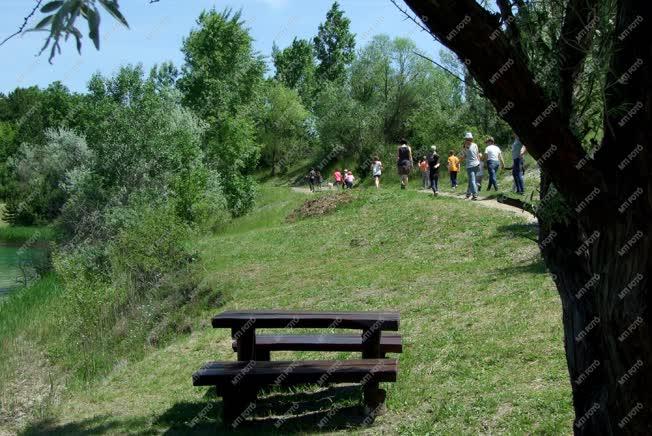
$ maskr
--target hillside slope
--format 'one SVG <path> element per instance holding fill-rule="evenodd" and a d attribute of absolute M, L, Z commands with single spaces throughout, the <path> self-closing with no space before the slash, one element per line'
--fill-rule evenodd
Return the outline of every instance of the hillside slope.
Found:
<path fill-rule="evenodd" d="M 204 285 L 222 297 L 195 320 L 190 334 L 182 335 L 164 347 L 149 351 L 141 361 L 124 361 L 100 381 L 67 390 L 60 401 L 26 429 L 24 433 L 157 434 L 215 433 L 221 404 L 208 389 L 192 388 L 191 375 L 205 360 L 234 359 L 228 332 L 210 328 L 210 315 L 228 309 L 368 310 L 389 309 L 401 311 L 404 343 L 398 383 L 388 385 L 388 413 L 377 419 L 371 428 L 360 426 L 356 411 L 357 391 L 349 389 L 335 394 L 335 404 L 344 406 L 322 430 L 401 434 L 534 433 L 564 433 L 572 426 L 572 414 L 570 388 L 564 359 L 559 299 L 532 240 L 535 230 L 517 216 L 448 198 L 435 198 L 411 191 L 401 192 L 391 189 L 353 191 L 353 200 L 324 215 L 287 222 L 286 218 L 307 196 L 279 188 L 265 188 L 255 212 L 237 220 L 221 233 L 202 240 L 200 248 Z M 311 396 L 302 390 L 300 395 L 272 395 L 271 404 L 258 411 L 259 424 L 242 426 L 243 433 L 311 432 L 332 405 L 329 391 Z M 301 418 L 289 418 L 280 425 L 276 419 L 296 401 L 308 398 Z M 299 358 L 320 357 L 317 353 L 299 353 Z M 297 356 L 289 353 L 274 358 Z"/>

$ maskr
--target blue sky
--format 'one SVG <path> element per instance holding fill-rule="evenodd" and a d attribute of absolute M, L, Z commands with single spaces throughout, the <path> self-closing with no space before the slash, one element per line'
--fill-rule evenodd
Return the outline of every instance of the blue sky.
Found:
<path fill-rule="evenodd" d="M 151 5 L 148 0 L 122 0 L 121 7 L 132 28 L 127 30 L 104 13 L 101 29 L 101 51 L 97 51 L 86 37 L 80 57 L 71 40 L 65 45 L 63 54 L 55 58 L 53 66 L 48 63 L 47 54 L 36 56 L 44 41 L 44 33 L 30 33 L 14 39 L 0 47 L 3 67 L 0 71 L 0 92 L 6 93 L 19 86 L 37 85 L 43 87 L 58 79 L 74 91 L 84 91 L 89 77 L 96 71 L 109 75 L 116 71 L 120 65 L 142 63 L 147 70 L 156 63 L 170 60 L 180 67 L 184 59 L 180 51 L 182 40 L 195 25 L 195 20 L 201 11 L 213 7 L 220 10 L 226 7 L 240 9 L 255 41 L 255 47 L 262 54 L 269 57 L 274 40 L 281 47 L 288 46 L 294 37 L 309 38 L 316 34 L 319 23 L 323 22 L 333 0 L 227 0 L 223 1 L 193 0 L 163 0 Z M 414 23 L 405 20 L 403 16 L 389 0 L 340 0 L 340 4 L 351 21 L 351 29 L 357 36 L 358 47 L 364 45 L 373 35 L 384 33 L 393 36 L 411 37 L 420 49 L 436 58 L 440 47 L 427 33 L 420 31 Z M 14 32 L 23 21 L 33 2 L 24 0 L 4 0 L 0 19 L 1 39 Z M 32 26 L 40 20 L 37 15 L 30 22 Z"/>

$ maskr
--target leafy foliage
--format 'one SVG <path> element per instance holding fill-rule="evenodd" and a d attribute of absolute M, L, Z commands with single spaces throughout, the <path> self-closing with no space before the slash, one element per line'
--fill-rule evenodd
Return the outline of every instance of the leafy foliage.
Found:
<path fill-rule="evenodd" d="M 252 207 L 255 183 L 250 176 L 258 161 L 260 149 L 256 139 L 255 111 L 259 104 L 265 66 L 261 57 L 254 52 L 252 39 L 244 25 L 239 12 L 224 11 L 220 13 L 212 10 L 201 14 L 197 22 L 199 29 L 193 30 L 185 40 L 182 48 L 186 60 L 178 86 L 184 94 L 184 102 L 209 125 L 206 135 L 204 149 L 211 165 L 223 175 L 223 184 L 230 210 L 236 215 L 241 215 Z"/>
<path fill-rule="evenodd" d="M 259 137 L 263 145 L 262 154 L 262 164 L 269 166 L 273 176 L 278 169 L 282 173 L 286 171 L 290 160 L 296 159 L 296 156 L 306 154 L 309 139 L 308 124 L 309 112 L 305 109 L 297 92 L 284 86 L 280 83 L 270 82 L 265 91 L 265 100 L 262 108 Z"/>
<path fill-rule="evenodd" d="M 124 26 L 128 27 L 127 21 L 121 13 L 118 0 L 57 0 L 46 3 L 40 10 L 41 14 L 48 14 L 37 23 L 33 30 L 50 32 L 43 47 L 42 52 L 50 48 L 49 62 L 51 62 L 57 54 L 61 52 L 61 39 L 67 40 L 71 36 L 75 39 L 77 50 L 81 53 L 83 33 L 77 26 L 76 21 L 81 16 L 86 20 L 88 27 L 88 36 L 99 51 L 100 45 L 100 26 L 101 16 L 97 4 Z"/>
<path fill-rule="evenodd" d="M 349 31 L 350 21 L 344 14 L 340 8 L 339 4 L 336 0 L 327 14 L 325 23 L 320 24 L 317 36 L 314 39 L 314 43 L 316 56 L 319 62 L 317 69 L 317 76 L 320 81 L 334 81 L 342 83 L 346 78 L 346 68 L 355 59 L 355 36 Z"/>
<path fill-rule="evenodd" d="M 52 220 L 58 216 L 66 200 L 63 184 L 70 173 L 82 168 L 91 157 L 91 153 L 84 139 L 70 130 L 48 130 L 45 134 L 45 142 L 40 144 L 23 144 L 14 157 L 9 160 L 9 166 L 15 173 L 18 182 L 7 206 L 14 221 L 18 221 L 24 224 L 29 224 L 43 220 Z"/>
<path fill-rule="evenodd" d="M 315 77 L 316 71 L 314 49 L 310 41 L 294 38 L 292 44 L 281 51 L 275 44 L 272 50 L 272 56 L 276 72 L 274 78 L 281 83 L 290 88 L 296 89 L 302 98 L 304 103 L 309 105 L 312 101 L 316 86 Z"/>

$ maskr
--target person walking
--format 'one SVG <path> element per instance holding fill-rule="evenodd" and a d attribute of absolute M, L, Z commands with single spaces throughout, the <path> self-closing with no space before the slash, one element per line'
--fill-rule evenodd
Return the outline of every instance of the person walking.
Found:
<path fill-rule="evenodd" d="M 428 157 L 429 175 L 430 182 L 430 186 L 432 190 L 434 195 L 437 195 L 439 188 L 438 189 L 439 176 L 440 158 L 437 152 L 437 148 L 434 144 L 431 148 L 431 152 Z"/>
<path fill-rule="evenodd" d="M 345 184 L 346 188 L 351 189 L 353 188 L 353 186 L 355 179 L 351 171 L 348 171 L 345 177 Z"/>
<path fill-rule="evenodd" d="M 471 132 L 467 132 L 464 137 L 464 141 L 463 160 L 464 158 L 468 179 L 468 185 L 466 195 L 467 200 L 470 196 L 473 200 L 477 200 L 478 189 L 476 176 L 480 168 L 480 163 L 481 155 L 479 152 L 478 146 L 473 141 L 473 136 Z"/>
<path fill-rule="evenodd" d="M 406 143 L 408 142 L 404 139 L 399 140 L 399 145 L 397 153 L 397 166 L 401 181 L 401 189 L 406 189 L 408 182 L 410 173 L 412 169 L 412 152 L 411 147 Z"/>
<path fill-rule="evenodd" d="M 487 169 L 489 174 L 489 181 L 487 190 L 490 191 L 493 186 L 496 191 L 498 191 L 497 177 L 498 169 L 505 167 L 501 149 L 496 145 L 493 137 L 489 136 L 485 141 L 486 145 L 485 152 Z"/>
<path fill-rule="evenodd" d="M 476 183 L 478 192 L 481 192 L 482 185 L 482 181 L 484 176 L 484 166 L 481 158 L 480 164 L 478 168 L 478 171 L 476 175 Z"/>
<path fill-rule="evenodd" d="M 382 174 L 382 170 L 383 168 L 382 163 L 379 159 L 378 156 L 374 156 L 373 159 L 372 166 L 371 164 L 372 176 L 373 176 L 375 185 L 377 189 L 380 187 L 380 179 Z"/>
<path fill-rule="evenodd" d="M 423 189 L 429 189 L 430 187 L 430 180 L 429 173 L 428 160 L 426 156 L 423 156 L 418 165 L 419 165 L 419 169 L 421 173 L 422 179 Z"/>
<path fill-rule="evenodd" d="M 333 175 L 334 179 L 334 185 L 336 189 L 341 186 L 343 185 L 343 178 L 342 174 L 339 169 L 336 169 Z"/>
<path fill-rule="evenodd" d="M 309 187 L 311 192 L 314 192 L 315 190 L 316 171 L 315 170 L 314 168 L 311 168 L 309 173 L 308 176 Z"/>
<path fill-rule="evenodd" d="M 456 189 L 458 184 L 457 181 L 457 176 L 459 171 L 460 165 L 460 161 L 453 151 L 449 151 L 449 156 L 447 161 L 447 165 L 449 173 L 451 184 L 451 189 Z"/>
<path fill-rule="evenodd" d="M 512 144 L 512 156 L 513 162 L 512 173 L 516 190 L 516 193 L 521 195 L 525 193 L 524 180 L 523 174 L 524 172 L 524 156 L 527 151 L 525 146 L 521 142 L 518 136 L 514 133 L 514 141 Z"/>
<path fill-rule="evenodd" d="M 318 170 L 317 169 L 315 179 L 316 187 L 318 191 L 321 191 L 323 182 L 323 177 L 320 171 Z"/>

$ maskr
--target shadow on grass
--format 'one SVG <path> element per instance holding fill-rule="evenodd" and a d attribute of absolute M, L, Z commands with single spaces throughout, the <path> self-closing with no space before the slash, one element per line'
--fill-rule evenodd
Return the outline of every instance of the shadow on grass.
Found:
<path fill-rule="evenodd" d="M 528 239 L 534 243 L 538 243 L 538 227 L 536 223 L 520 223 L 500 226 L 496 230 L 497 238 L 515 237 Z M 547 274 L 548 272 L 543 260 L 539 255 L 532 258 L 529 262 L 518 265 L 501 268 L 496 271 L 501 273 L 518 274 Z"/>
<path fill-rule="evenodd" d="M 256 407 L 251 416 L 234 428 L 225 428 L 222 423 L 222 401 L 217 399 L 213 389 L 209 390 L 205 396 L 206 402 L 178 402 L 157 417 L 117 418 L 107 415 L 102 415 L 74 422 L 62 424 L 50 419 L 46 419 L 33 424 L 22 432 L 23 436 L 50 435 L 152 434 L 185 435 L 222 434 L 226 433 L 239 434 L 299 434 L 327 432 L 370 425 L 374 422 L 365 415 L 359 403 L 361 396 L 360 385 L 338 385 L 315 392 L 298 392 L 278 391 L 261 393 Z"/>
<path fill-rule="evenodd" d="M 91 418 L 64 424 L 59 423 L 51 419 L 44 419 L 32 424 L 20 433 L 21 436 L 60 435 L 78 435 L 83 436 L 87 435 L 118 434 L 125 433 L 134 428 L 141 428 L 147 424 L 146 418 L 120 419 L 113 419 L 110 415 L 102 415 Z"/>
<path fill-rule="evenodd" d="M 515 224 L 504 225 L 496 227 L 496 237 L 502 239 L 509 237 L 515 237 L 524 238 L 529 240 L 535 243 L 538 243 L 538 225 L 535 223 L 517 223 Z"/>
<path fill-rule="evenodd" d="M 299 392 L 277 391 L 260 394 L 255 409 L 249 417 L 234 428 L 224 428 L 222 421 L 222 402 L 218 400 L 210 400 L 206 403 L 177 403 L 160 416 L 154 423 L 158 428 L 167 428 L 164 434 L 169 435 L 216 433 L 253 434 L 299 434 L 326 432 L 368 425 L 372 422 L 364 415 L 361 407 L 357 404 L 360 399 L 360 387 L 355 385 L 339 385 L 315 392 Z"/>

